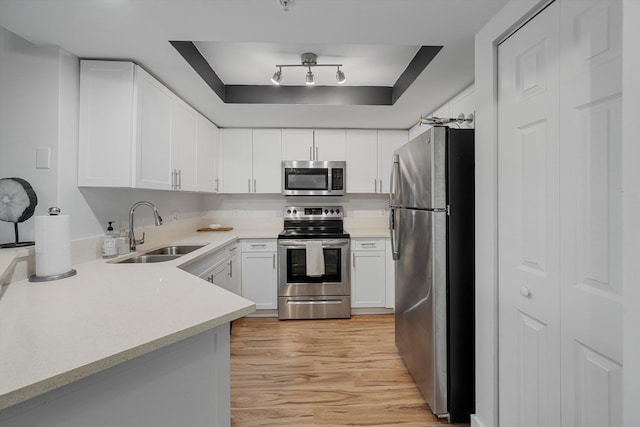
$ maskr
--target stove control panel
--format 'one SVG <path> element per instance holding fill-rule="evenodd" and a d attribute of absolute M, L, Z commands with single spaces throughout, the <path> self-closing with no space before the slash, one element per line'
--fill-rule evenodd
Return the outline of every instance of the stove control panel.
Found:
<path fill-rule="evenodd" d="M 285 220 L 329 220 L 333 219 L 340 220 L 344 217 L 344 209 L 340 206 L 316 206 L 312 207 L 300 206 L 292 206 L 284 208 L 283 216 Z"/>

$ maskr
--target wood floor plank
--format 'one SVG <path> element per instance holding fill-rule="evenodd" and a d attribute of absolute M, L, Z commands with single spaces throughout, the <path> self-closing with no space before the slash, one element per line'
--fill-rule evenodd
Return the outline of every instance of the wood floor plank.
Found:
<path fill-rule="evenodd" d="M 233 427 L 297 426 L 302 427 L 333 426 L 361 426 L 440 427 L 448 424 L 432 415 L 396 351 L 394 340 L 394 315 L 376 315 L 372 316 L 355 316 L 350 319 L 326 320 L 282 321 L 271 318 L 245 318 L 234 321 L 231 340 L 231 410 Z"/>

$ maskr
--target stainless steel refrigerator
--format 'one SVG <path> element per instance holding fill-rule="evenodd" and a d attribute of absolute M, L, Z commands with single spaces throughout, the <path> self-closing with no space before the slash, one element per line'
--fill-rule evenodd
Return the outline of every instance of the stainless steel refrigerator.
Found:
<path fill-rule="evenodd" d="M 440 417 L 449 417 L 450 422 L 468 422 L 474 410 L 475 395 L 474 364 L 474 130 L 436 126 L 402 146 L 394 152 L 392 169 L 390 197 L 390 224 L 392 251 L 395 262 L 396 296 L 396 345 L 404 362 L 433 413 Z"/>

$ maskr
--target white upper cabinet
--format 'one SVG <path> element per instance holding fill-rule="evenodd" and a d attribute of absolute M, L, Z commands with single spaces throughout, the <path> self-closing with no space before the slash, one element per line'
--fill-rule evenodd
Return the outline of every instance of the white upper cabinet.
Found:
<path fill-rule="evenodd" d="M 282 129 L 282 160 L 313 160 L 313 148 L 314 134 L 312 129 Z"/>
<path fill-rule="evenodd" d="M 378 136 L 376 130 L 347 130 L 346 137 L 347 161 L 347 188 L 349 193 L 373 193 L 377 192 L 378 180 L 377 168 L 378 168 L 377 141 Z"/>
<path fill-rule="evenodd" d="M 140 67 L 136 67 L 137 118 L 136 182 L 134 187 L 156 189 L 171 189 L 171 123 L 172 93 Z"/>
<path fill-rule="evenodd" d="M 281 193 L 281 147 L 282 133 L 280 129 L 253 129 L 253 136 L 252 154 L 253 176 L 253 193 Z"/>
<path fill-rule="evenodd" d="M 221 191 L 225 193 L 281 193 L 280 177 L 281 161 L 281 131 L 277 129 L 223 129 L 221 145 L 222 157 L 222 176 Z"/>
<path fill-rule="evenodd" d="M 393 152 L 408 141 L 408 131 L 404 130 L 378 130 L 378 148 L 377 152 L 378 164 L 378 180 L 377 193 L 389 193 L 389 183 L 391 171 Z"/>
<path fill-rule="evenodd" d="M 335 161 L 346 161 L 346 131 L 343 129 L 324 129 L 322 130 L 314 130 L 314 160 Z"/>
<path fill-rule="evenodd" d="M 129 62 L 93 61 L 82 60 L 81 65 L 80 90 L 80 104 L 78 182 L 78 186 L 109 187 L 133 187 L 132 167 L 133 159 L 132 149 L 136 132 L 134 118 L 134 64 Z"/>
<path fill-rule="evenodd" d="M 347 130 L 347 188 L 349 193 L 388 193 L 392 154 L 399 147 L 408 141 L 408 132 L 404 130 Z"/>
<path fill-rule="evenodd" d="M 179 98 L 147 72 L 130 62 L 82 60 L 80 78 L 80 125 L 78 179 L 78 186 L 113 187 L 130 187 L 168 190 L 173 189 L 211 191 L 215 186 L 202 170 L 202 180 L 209 179 L 209 184 L 200 184 L 199 168 L 209 165 L 213 168 L 214 162 L 210 156 L 215 146 L 215 126 Z M 212 135 L 211 147 L 203 147 Z M 208 126 L 201 138 L 198 132 Z"/>
<path fill-rule="evenodd" d="M 217 162 L 216 163 L 218 145 L 219 129 L 211 122 L 199 114 L 197 118 L 197 190 L 204 192 L 219 192 L 219 182 Z"/>
<path fill-rule="evenodd" d="M 282 129 L 282 160 L 317 160 L 340 161 L 346 160 L 346 131 L 343 129 L 324 129 L 320 130 L 304 129 Z"/>
<path fill-rule="evenodd" d="M 222 129 L 221 150 L 221 156 L 222 162 L 221 166 L 222 172 L 221 192 L 228 193 L 247 193 L 251 192 L 252 167 L 252 129 Z"/>
<path fill-rule="evenodd" d="M 197 172 L 198 156 L 198 140 L 197 136 L 198 130 L 198 113 L 185 103 L 178 99 L 173 99 L 171 106 L 171 167 L 172 189 L 177 189 L 194 191 L 198 190 Z"/>

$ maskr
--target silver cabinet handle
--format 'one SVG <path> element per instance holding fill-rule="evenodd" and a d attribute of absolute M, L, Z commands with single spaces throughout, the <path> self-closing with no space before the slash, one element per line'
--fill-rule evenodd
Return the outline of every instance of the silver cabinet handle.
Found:
<path fill-rule="evenodd" d="M 233 277 L 233 264 L 231 260 L 228 263 L 229 268 L 229 272 L 228 273 L 229 277 Z"/>
<path fill-rule="evenodd" d="M 359 244 L 363 247 L 373 247 L 377 246 L 377 243 L 373 242 L 364 242 Z"/>
<path fill-rule="evenodd" d="M 272 268 L 275 269 L 276 267 L 276 256 L 274 252 L 272 255 Z"/>
<path fill-rule="evenodd" d="M 374 179 L 374 193 L 377 193 L 378 192 L 377 185 L 377 181 L 378 180 Z"/>
<path fill-rule="evenodd" d="M 248 179 L 248 192 L 251 193 L 251 179 Z"/>
<path fill-rule="evenodd" d="M 174 190 L 176 189 L 177 185 L 177 171 L 175 168 L 171 173 L 171 189 Z"/>
<path fill-rule="evenodd" d="M 251 244 L 251 248 L 264 248 L 268 245 L 264 243 L 260 243 L 262 244 Z"/>
<path fill-rule="evenodd" d="M 319 160 L 319 150 L 317 145 L 316 147 L 316 156 L 315 160 Z"/>
<path fill-rule="evenodd" d="M 313 160 L 312 149 L 311 145 L 309 148 L 309 160 Z"/>
<path fill-rule="evenodd" d="M 352 268 L 355 269 L 356 267 L 356 259 L 355 254 L 356 253 L 352 252 Z"/>
<path fill-rule="evenodd" d="M 182 189 L 182 185 L 181 170 L 178 170 L 178 189 Z"/>
<path fill-rule="evenodd" d="M 383 191 L 383 183 L 381 179 L 379 181 L 379 192 L 382 193 Z"/>
<path fill-rule="evenodd" d="M 219 192 L 219 178 L 215 178 L 214 183 L 215 181 L 215 192 Z"/>
<path fill-rule="evenodd" d="M 256 193 L 256 179 L 254 179 L 253 182 L 253 192 Z"/>

